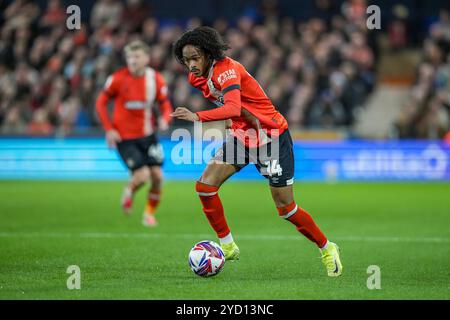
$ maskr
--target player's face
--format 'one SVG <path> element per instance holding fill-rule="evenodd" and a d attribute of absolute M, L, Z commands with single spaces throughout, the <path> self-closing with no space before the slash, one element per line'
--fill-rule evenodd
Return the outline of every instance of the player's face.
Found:
<path fill-rule="evenodd" d="M 204 52 L 199 48 L 195 46 L 191 45 L 184 46 L 182 51 L 183 55 L 183 61 L 189 71 L 197 77 L 205 76 L 208 71 L 209 63 L 207 58 Z"/>
<path fill-rule="evenodd" d="M 144 73 L 146 65 L 149 63 L 149 56 L 144 50 L 138 49 L 140 50 L 135 50 L 127 52 L 126 54 L 126 58 L 127 66 L 130 72 L 131 73 L 135 75 L 141 75 Z"/>

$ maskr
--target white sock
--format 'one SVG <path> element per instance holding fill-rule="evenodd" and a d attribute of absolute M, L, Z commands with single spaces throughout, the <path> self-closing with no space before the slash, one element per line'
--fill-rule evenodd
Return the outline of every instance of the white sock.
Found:
<path fill-rule="evenodd" d="M 228 235 L 222 238 L 219 238 L 220 244 L 228 244 L 233 242 L 234 241 L 232 236 L 231 231 Z"/>
<path fill-rule="evenodd" d="M 324 250 L 328 247 L 329 241 L 327 240 L 326 244 L 321 248 L 319 249 Z"/>
<path fill-rule="evenodd" d="M 133 194 L 132 189 L 128 186 L 126 186 L 124 190 L 124 195 L 127 197 L 131 197 Z"/>

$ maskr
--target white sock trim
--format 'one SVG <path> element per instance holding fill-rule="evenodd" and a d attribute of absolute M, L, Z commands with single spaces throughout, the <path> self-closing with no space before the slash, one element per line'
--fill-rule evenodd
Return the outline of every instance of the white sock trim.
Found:
<path fill-rule="evenodd" d="M 205 193 L 203 192 L 198 192 L 196 193 L 200 196 L 212 196 L 218 193 L 216 192 Z"/>
<path fill-rule="evenodd" d="M 133 195 L 132 189 L 128 186 L 126 186 L 123 191 L 122 197 L 124 198 L 127 197 L 132 197 Z"/>
<path fill-rule="evenodd" d="M 231 231 L 228 235 L 222 238 L 219 238 L 220 244 L 228 244 L 233 242 L 234 241 L 232 236 Z"/>
<path fill-rule="evenodd" d="M 153 193 L 149 193 L 148 195 L 148 199 L 156 200 L 160 200 L 160 194 Z"/>
<path fill-rule="evenodd" d="M 322 248 L 319 249 L 324 250 L 328 247 L 329 241 L 328 239 L 326 243 Z"/>
<path fill-rule="evenodd" d="M 287 219 L 297 212 L 298 208 L 298 205 L 296 205 L 294 209 L 289 212 L 285 215 L 281 216 L 282 218 Z"/>

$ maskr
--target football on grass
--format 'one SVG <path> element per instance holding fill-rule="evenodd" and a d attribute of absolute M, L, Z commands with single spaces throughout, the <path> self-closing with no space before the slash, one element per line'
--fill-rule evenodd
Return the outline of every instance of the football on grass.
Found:
<path fill-rule="evenodd" d="M 195 244 L 192 248 L 189 253 L 189 264 L 192 271 L 197 275 L 202 277 L 206 277 L 213 276 L 219 273 L 222 269 L 225 263 L 225 259 L 224 254 L 220 246 L 216 243 L 212 241 L 205 240 Z"/>

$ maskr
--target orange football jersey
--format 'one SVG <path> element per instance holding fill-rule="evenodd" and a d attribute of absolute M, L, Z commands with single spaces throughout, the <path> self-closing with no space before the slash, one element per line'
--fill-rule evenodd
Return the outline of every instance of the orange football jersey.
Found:
<path fill-rule="evenodd" d="M 164 80 L 161 74 L 149 67 L 146 68 L 144 75 L 136 77 L 132 75 L 126 67 L 117 71 L 109 76 L 104 87 L 97 100 L 96 106 L 99 117 L 105 130 L 116 129 L 119 133 L 122 139 L 132 139 L 144 137 L 150 135 L 156 131 L 155 124 L 156 123 L 153 108 L 155 102 L 158 102 L 162 117 L 169 123 L 171 119 L 172 106 L 168 98 L 168 91 Z M 111 121 L 108 114 L 107 105 L 109 99 L 114 99 L 114 107 Z"/>
<path fill-rule="evenodd" d="M 286 120 L 276 109 L 257 81 L 250 75 L 242 64 L 226 56 L 225 58 L 219 61 L 215 61 L 209 73 L 208 77 L 197 77 L 191 73 L 189 75 L 189 83 L 203 92 L 204 97 L 216 104 L 220 108 L 197 112 L 201 121 L 210 121 L 232 119 L 232 134 L 245 143 L 246 145 L 251 147 L 262 144 L 261 134 L 263 133 L 270 137 L 280 135 L 288 128 L 288 124 Z M 256 132 L 257 136 L 252 135 L 249 131 Z"/>

